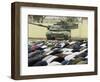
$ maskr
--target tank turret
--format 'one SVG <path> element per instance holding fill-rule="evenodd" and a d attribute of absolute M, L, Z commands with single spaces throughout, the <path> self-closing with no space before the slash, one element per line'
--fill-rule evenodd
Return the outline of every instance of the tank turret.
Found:
<path fill-rule="evenodd" d="M 64 40 L 68 40 L 70 37 L 70 31 L 71 30 L 67 29 L 67 25 L 61 25 L 53 24 L 55 25 L 48 26 L 48 32 L 46 34 L 47 39 L 50 40 L 59 40 L 57 39 Z"/>

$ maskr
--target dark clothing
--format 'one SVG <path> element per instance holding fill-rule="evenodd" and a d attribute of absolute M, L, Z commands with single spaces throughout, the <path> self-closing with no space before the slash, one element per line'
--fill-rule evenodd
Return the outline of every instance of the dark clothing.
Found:
<path fill-rule="evenodd" d="M 61 57 L 57 57 L 59 58 L 56 58 L 52 61 L 56 61 L 60 63 L 65 59 Z"/>
<path fill-rule="evenodd" d="M 45 61 L 40 61 L 36 63 L 35 62 L 34 66 L 45 66 L 49 64 Z"/>
<path fill-rule="evenodd" d="M 28 65 L 31 66 L 35 66 L 33 65 L 39 61 L 43 61 L 41 60 L 46 56 L 41 55 L 37 55 L 37 56 L 29 58 L 28 59 Z"/>
<path fill-rule="evenodd" d="M 80 48 L 80 43 L 78 42 L 75 43 L 67 46 L 67 48 L 74 49 L 80 49 L 81 47 Z"/>
<path fill-rule="evenodd" d="M 64 46 L 63 47 L 63 48 L 68 46 L 69 44 L 67 41 Z"/>
<path fill-rule="evenodd" d="M 64 54 L 60 53 L 62 54 L 55 54 L 55 56 L 62 57 L 63 58 L 69 55 L 70 54 Z"/>
<path fill-rule="evenodd" d="M 85 59 L 83 57 L 79 57 L 77 58 L 73 59 L 75 60 L 69 60 L 71 61 L 67 64 L 70 65 L 77 64 L 79 62 Z"/>
<path fill-rule="evenodd" d="M 31 49 L 31 45 L 28 45 L 28 52 L 29 54 L 32 50 Z"/>
<path fill-rule="evenodd" d="M 65 60 L 60 63 L 63 65 L 67 65 L 68 61 L 66 60 Z"/>
<path fill-rule="evenodd" d="M 88 53 L 86 50 L 85 52 L 80 54 L 76 56 L 74 57 L 76 58 L 81 57 L 85 57 L 89 54 Z"/>
<path fill-rule="evenodd" d="M 60 53 L 61 53 L 63 52 L 59 49 L 61 48 L 57 48 L 53 49 L 53 51 L 54 52 L 50 53 L 50 55 L 54 55 Z"/>
<path fill-rule="evenodd" d="M 30 57 L 34 57 L 40 55 L 41 55 L 45 52 L 44 51 L 37 50 L 35 51 L 28 54 L 29 59 Z"/>

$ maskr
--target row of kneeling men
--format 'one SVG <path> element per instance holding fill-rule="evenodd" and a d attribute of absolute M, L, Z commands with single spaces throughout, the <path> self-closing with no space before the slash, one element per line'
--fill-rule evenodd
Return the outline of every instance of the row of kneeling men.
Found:
<path fill-rule="evenodd" d="M 58 41 L 54 40 L 56 41 L 40 41 L 30 42 L 28 45 L 28 66 L 42 66 L 57 65 L 66 65 L 81 64 L 87 64 L 88 62 L 88 47 L 87 42 L 86 40 L 70 41 L 69 40 L 65 41 L 66 40 L 62 41 Z"/>

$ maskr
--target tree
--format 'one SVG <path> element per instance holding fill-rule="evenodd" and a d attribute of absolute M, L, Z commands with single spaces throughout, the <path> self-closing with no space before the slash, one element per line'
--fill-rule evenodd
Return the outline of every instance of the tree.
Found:
<path fill-rule="evenodd" d="M 43 23 L 43 19 L 44 20 L 46 16 L 37 15 L 33 15 L 33 20 L 38 23 Z"/>

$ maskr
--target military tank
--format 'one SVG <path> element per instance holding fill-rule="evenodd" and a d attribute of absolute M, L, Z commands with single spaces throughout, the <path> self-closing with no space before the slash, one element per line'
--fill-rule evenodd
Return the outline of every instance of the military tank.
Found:
<path fill-rule="evenodd" d="M 70 34 L 70 30 L 67 29 L 67 25 L 63 25 L 53 24 L 55 25 L 48 26 L 48 32 L 46 34 L 47 40 L 68 40 L 69 39 L 71 35 Z"/>

